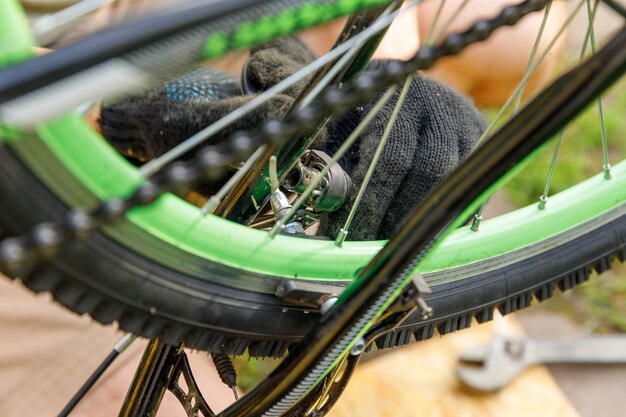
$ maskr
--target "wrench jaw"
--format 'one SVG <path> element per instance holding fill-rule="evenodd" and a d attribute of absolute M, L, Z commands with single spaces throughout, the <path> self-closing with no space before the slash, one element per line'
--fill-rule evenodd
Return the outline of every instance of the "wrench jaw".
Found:
<path fill-rule="evenodd" d="M 472 348 L 462 354 L 460 360 L 467 363 L 472 363 L 478 366 L 461 365 L 458 369 L 458 375 L 462 382 L 478 391 L 491 392 L 498 390 L 528 367 L 536 364 L 559 363 L 626 363 L 626 335 L 600 336 L 550 340 L 524 339 L 517 339 L 495 333 L 490 344 Z"/>
<path fill-rule="evenodd" d="M 474 346 L 462 352 L 462 353 L 459 357 L 459 361 L 465 363 L 470 363 L 474 365 L 482 365 L 486 358 L 489 354 L 490 349 L 490 345 L 477 345 L 479 346 Z"/>
<path fill-rule="evenodd" d="M 475 365 L 461 365 L 457 370 L 458 377 L 465 385 L 475 390 L 483 392 L 494 392 L 500 389 L 523 371 L 527 366 L 524 356 L 524 345 L 522 341 L 501 335 L 495 334 L 490 344 L 483 346 L 477 346 L 461 354 L 460 361 Z"/>
<path fill-rule="evenodd" d="M 466 366 L 460 366 L 457 370 L 457 374 L 460 380 L 467 386 L 475 390 L 488 393 L 495 392 L 499 390 L 511 380 L 521 373 L 524 367 L 509 368 L 503 367 L 498 370 L 499 366 L 492 366 L 489 370 L 484 367 Z"/>

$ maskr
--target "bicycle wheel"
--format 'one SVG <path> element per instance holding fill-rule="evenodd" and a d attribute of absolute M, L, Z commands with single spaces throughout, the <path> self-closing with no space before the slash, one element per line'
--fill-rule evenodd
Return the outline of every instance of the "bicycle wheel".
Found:
<path fill-rule="evenodd" d="M 172 195 L 164 195 L 154 205 L 131 210 L 123 221 L 107 226 L 88 238 L 69 244 L 52 259 L 26 267 L 17 274 L 32 290 L 52 292 L 57 300 L 78 313 L 88 313 L 103 324 L 118 321 L 121 328 L 148 337 L 159 335 L 168 343 L 183 340 L 189 347 L 240 354 L 247 348 L 252 356 L 281 356 L 319 317 L 317 310 L 286 303 L 274 295 L 279 284 L 287 279 L 315 283 L 321 292 L 340 292 L 375 255 L 385 242 L 346 242 L 340 249 L 331 242 L 278 236 L 268 241 L 266 232 L 251 229 L 214 217 L 201 217 L 196 208 Z M 436 326 L 443 333 L 468 326 L 473 316 L 486 321 L 497 307 L 506 313 L 528 305 L 532 296 L 547 298 L 555 285 L 566 288 L 587 278 L 590 268 L 606 269 L 615 254 L 624 259 L 626 224 L 626 164 L 614 166 L 610 182 L 597 176 L 551 199 L 550 210 L 538 212 L 533 206 L 484 223 L 479 234 L 464 227 L 454 232 L 434 253 L 422 271 L 435 292 L 430 300 L 437 314 L 428 322 L 409 319 L 401 329 L 380 342 L 379 347 L 393 346 L 431 336 Z M 5 146 L 0 149 L 0 193 L 3 203 L 0 222 L 3 237 L 26 232 L 39 222 L 62 218 L 69 207 L 88 206 L 115 196 L 127 195 L 141 180 L 135 168 L 102 142 L 79 116 L 71 114 L 40 126 L 34 134 L 11 133 L 4 129 Z M 26 36 L 23 31 L 13 30 L 10 35 Z"/>

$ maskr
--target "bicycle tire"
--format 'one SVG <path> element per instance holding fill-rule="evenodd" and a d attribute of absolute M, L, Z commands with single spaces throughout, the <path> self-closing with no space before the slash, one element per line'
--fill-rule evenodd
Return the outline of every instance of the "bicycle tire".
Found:
<path fill-rule="evenodd" d="M 253 356 L 279 356 L 306 331 L 319 316 L 308 309 L 284 304 L 271 294 L 243 291 L 188 277 L 130 251 L 104 234 L 97 234 L 87 239 L 73 244 L 48 263 L 29 271 L 21 277 L 27 285 L 37 291 L 51 291 L 60 302 L 78 313 L 89 313 L 100 322 L 118 321 L 123 329 L 148 337 L 161 335 L 165 341 L 174 343 L 182 339 L 191 347 L 214 350 L 224 347 L 229 353 L 240 354 L 247 348 Z M 509 263 L 503 269 L 484 272 L 485 266 L 477 263 L 433 274 L 431 281 L 444 281 L 446 273 L 466 278 L 434 284 L 432 302 L 438 313 L 432 320 L 415 328 L 408 324 L 379 343 L 381 347 L 404 344 L 414 332 L 419 340 L 430 336 L 436 326 L 443 333 L 467 326 L 474 315 L 481 320 L 488 319 L 496 306 L 506 313 L 527 305 L 532 294 L 545 298 L 555 284 L 565 288 L 584 279 L 593 264 L 602 269 L 611 264 L 607 260 L 616 255 L 623 260 L 626 232 L 624 205 L 611 208 L 601 219 L 601 225 L 575 238 L 587 224 L 580 225 L 552 238 L 568 244 L 530 256 L 536 245 L 502 255 L 505 259 L 493 258 L 484 262 Z M 16 155 L 15 150 L 5 146 L 0 151 L 1 170 L 0 193 L 8 203 L 0 221 L 11 234 L 20 233 L 35 223 L 65 211 L 67 207 L 38 180 Z M 557 259 L 572 250 L 570 242 L 576 250 L 589 247 L 587 258 L 575 255 L 569 257 L 572 262 L 565 267 L 555 261 L 546 268 L 535 269 L 538 258 Z M 533 271 L 516 289 L 508 279 L 503 280 L 501 272 L 511 273 L 517 271 Z M 220 275 L 243 274 L 252 279 L 251 272 L 216 264 L 211 266 Z M 623 170 L 615 169 L 614 178 L 622 179 Z M 557 273 L 548 278 L 543 274 L 555 269 Z M 599 243 L 586 246 L 591 237 Z M 612 216 L 613 209 L 620 214 L 615 220 Z M 468 274 L 464 268 L 474 269 L 474 275 Z M 550 241 L 546 240 L 537 245 L 547 245 Z M 17 147 L 29 141 L 23 139 Z M 106 288 L 101 284 L 106 276 Z M 607 236 L 606 230 L 616 231 Z M 37 146 L 37 140 L 29 144 Z M 331 286 L 339 283 L 330 281 Z"/>
<path fill-rule="evenodd" d="M 122 329 L 148 337 L 159 335 L 172 344 L 183 337 L 190 346 L 206 349 L 219 349 L 223 344 L 232 354 L 242 354 L 247 347 L 254 356 L 278 356 L 292 343 L 296 342 L 318 318 L 317 313 L 284 305 L 271 295 L 238 292 L 197 280 L 193 288 L 190 281 L 168 272 L 166 281 L 155 277 L 154 287 L 133 291 L 130 283 L 141 282 L 146 278 L 140 271 L 155 270 L 162 267 L 124 249 L 102 234 L 72 245 L 71 249 L 43 268 L 34 270 L 22 278 L 25 284 L 35 291 L 50 291 L 59 302 L 78 313 L 88 313 L 101 323 L 119 322 Z M 555 287 L 566 290 L 587 280 L 592 269 L 600 273 L 610 269 L 614 257 L 623 262 L 626 258 L 626 203 L 596 221 L 582 225 L 554 238 L 520 250 L 467 266 L 424 275 L 434 289 L 429 301 L 436 313 L 432 319 L 422 322 L 416 317 L 378 343 L 379 347 L 389 347 L 408 343 L 414 334 L 417 341 L 432 337 L 435 327 L 442 334 L 468 327 L 474 317 L 480 322 L 490 320 L 496 307 L 504 314 L 529 306 L 533 296 L 541 301 L 551 296 Z M 3 223 L 33 224 L 46 219 L 58 209 L 60 213 L 67 209 L 36 181 L 4 148 L 0 153 L 1 167 L 0 194 L 21 203 L 10 210 L 23 216 L 7 222 L 7 211 L 3 212 Z M 235 311 L 218 313 L 227 317 L 221 328 L 209 328 L 201 317 L 217 308 L 227 310 L 232 303 L 236 305 Z M 122 295 L 129 294 L 127 299 L 116 302 L 93 289 L 106 277 L 108 289 Z M 149 300 L 163 300 L 168 305 L 156 307 L 150 304 L 135 307 L 133 312 L 123 304 L 137 304 L 137 293 Z M 82 280 L 67 280 L 69 267 L 74 268 L 73 277 L 77 277 L 76 269 L 83 271 Z M 230 333 L 234 323 L 250 324 L 238 333 Z M 177 319 L 158 318 L 161 311 L 179 315 Z M 219 294 L 223 301 L 209 299 L 207 294 Z M 275 333 L 274 324 L 281 321 L 281 334 Z M 192 297 L 187 293 L 192 290 L 199 291 L 201 296 Z M 106 272 L 98 277 L 92 273 L 101 270 Z M 169 286 L 168 297 L 160 295 Z M 32 195 L 24 196 L 24 190 L 32 191 Z M 39 205 L 39 217 L 33 209 Z M 180 289 L 171 292 L 177 282 Z M 41 199 L 47 192 L 49 198 Z"/>

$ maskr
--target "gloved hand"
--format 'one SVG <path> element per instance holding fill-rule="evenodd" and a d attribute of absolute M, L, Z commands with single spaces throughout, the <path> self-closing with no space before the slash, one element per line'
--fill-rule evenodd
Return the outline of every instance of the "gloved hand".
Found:
<path fill-rule="evenodd" d="M 110 106 L 103 106 L 100 118 L 100 125 L 105 138 L 119 151 L 124 154 L 131 149 L 137 159 L 148 160 L 159 156 L 200 130 L 252 99 L 255 95 L 244 95 L 237 79 L 220 71 L 209 69 L 199 69 L 181 78 L 165 83 L 162 87 L 140 96 L 128 99 Z M 314 59 L 313 55 L 303 43 L 295 38 L 282 38 L 253 49 L 247 65 L 247 84 L 253 87 L 255 91 L 263 91 L 281 81 Z M 306 83 L 305 78 L 270 101 L 209 140 L 207 144 L 219 143 L 236 131 L 255 129 L 263 119 L 282 115 Z"/>
<path fill-rule="evenodd" d="M 470 152 L 484 128 L 484 122 L 470 101 L 440 83 L 422 76 L 415 76 L 387 144 L 349 230 L 348 240 L 388 239 L 401 225 L 431 189 L 450 173 Z M 103 134 L 122 154 L 128 148 L 145 159 L 157 157 L 201 129 L 250 100 L 252 96 L 241 96 L 235 80 L 215 73 L 203 72 L 167 84 L 161 89 L 140 97 L 103 109 L 101 120 Z M 282 38 L 253 49 L 245 73 L 244 84 L 252 91 L 263 91 L 278 83 L 315 58 L 302 42 L 293 38 Z M 398 97 L 398 91 L 374 119 L 353 147 L 339 162 L 352 178 L 354 191 L 349 202 L 337 211 L 322 215 L 319 233 L 334 238 L 343 226 Z M 308 81 L 303 80 L 207 142 L 213 144 L 224 140 L 237 130 L 254 130 L 265 118 L 281 116 Z M 332 155 L 377 100 L 332 121 L 313 147 Z M 222 184 L 211 184 L 203 190 L 208 194 L 215 193 Z M 366 71 L 375 71 L 385 63 L 380 61 L 371 63 Z M 204 90 L 198 90 L 194 83 L 204 83 Z"/>
<path fill-rule="evenodd" d="M 424 76 L 416 75 L 412 80 L 410 87 L 395 123 L 348 231 L 347 241 L 389 239 L 407 219 L 429 192 L 446 177 L 468 156 L 485 128 L 483 119 L 469 100 L 441 83 Z M 343 226 L 355 199 L 400 93 L 400 85 L 395 94 L 381 110 L 342 161 L 342 166 L 351 177 L 354 190 L 350 200 L 338 210 L 323 215 L 318 233 L 335 238 Z M 333 122 L 328 128 L 327 143 L 323 145 L 329 154 L 338 148 L 342 141 L 376 102 L 378 98 L 365 105 L 362 111 L 351 111 L 340 119 Z M 366 71 L 375 71 L 384 65 L 385 61 L 373 61 Z"/>
<path fill-rule="evenodd" d="M 255 95 L 243 95 L 239 81 L 234 77 L 213 69 L 198 69 L 184 77 L 166 83 L 161 87 L 141 96 L 130 98 L 118 103 L 102 107 L 99 120 L 100 129 L 107 140 L 117 151 L 126 156 L 144 162 L 158 157 L 201 130 L 253 99 Z M 294 38 L 277 39 L 270 44 L 252 49 L 247 67 L 248 83 L 256 91 L 262 91 L 276 84 L 315 58 L 302 42 Z M 206 141 L 205 145 L 212 145 L 224 141 L 235 132 L 254 130 L 266 119 L 279 117 L 285 113 L 308 80 L 304 79 L 270 100 L 264 105 L 237 121 Z M 193 189 L 203 194 L 211 195 L 217 192 L 225 181 L 200 184 Z M 197 149 L 182 158 L 190 159 Z"/>

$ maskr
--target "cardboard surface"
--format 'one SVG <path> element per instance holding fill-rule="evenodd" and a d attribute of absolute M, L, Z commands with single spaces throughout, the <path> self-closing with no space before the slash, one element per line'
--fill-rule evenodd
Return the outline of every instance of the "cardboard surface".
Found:
<path fill-rule="evenodd" d="M 537 366 L 529 369 L 498 393 L 492 394 L 476 393 L 464 386 L 456 377 L 457 358 L 464 349 L 479 344 L 488 343 L 495 325 L 500 332 L 521 333 L 521 328 L 516 319 L 511 317 L 499 318 L 494 323 L 480 325 L 442 337 L 437 336 L 429 341 L 406 346 L 368 361 L 359 367 L 344 394 L 330 414 L 330 417 L 353 417 L 357 416 L 380 417 L 529 417 L 580 417 L 570 402 L 565 396 L 545 367 Z"/>

